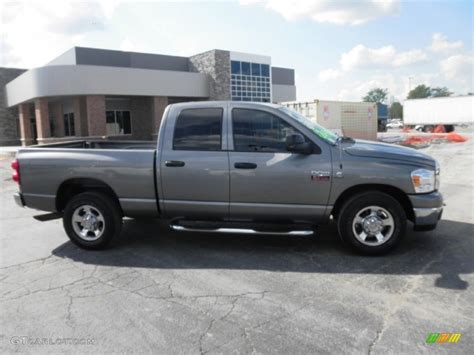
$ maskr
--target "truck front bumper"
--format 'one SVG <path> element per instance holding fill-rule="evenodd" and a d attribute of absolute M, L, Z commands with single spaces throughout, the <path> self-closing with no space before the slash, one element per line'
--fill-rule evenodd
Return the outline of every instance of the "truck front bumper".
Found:
<path fill-rule="evenodd" d="M 427 194 L 408 195 L 413 207 L 414 215 L 414 221 L 415 227 L 430 226 L 435 227 L 437 223 L 441 218 L 443 210 L 443 198 L 441 194 L 437 191 Z"/>
<path fill-rule="evenodd" d="M 16 194 L 15 192 L 13 196 L 15 201 L 17 205 L 21 207 L 25 207 L 25 204 L 21 193 L 17 192 Z"/>

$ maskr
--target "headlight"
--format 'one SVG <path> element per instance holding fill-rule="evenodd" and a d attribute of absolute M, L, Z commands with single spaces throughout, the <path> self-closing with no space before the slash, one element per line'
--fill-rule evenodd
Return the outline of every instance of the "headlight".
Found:
<path fill-rule="evenodd" d="M 419 169 L 412 171 L 411 176 L 413 186 L 416 193 L 425 193 L 430 192 L 435 190 L 435 172 L 430 170 L 424 169 Z"/>

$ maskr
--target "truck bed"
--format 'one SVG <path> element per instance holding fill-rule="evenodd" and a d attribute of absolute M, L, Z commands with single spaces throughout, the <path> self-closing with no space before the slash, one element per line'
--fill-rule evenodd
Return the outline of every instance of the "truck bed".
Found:
<path fill-rule="evenodd" d="M 96 185 L 105 185 L 111 188 L 118 199 L 125 216 L 141 216 L 158 217 L 155 171 L 156 143 L 152 142 L 84 140 L 43 145 L 19 149 L 17 157 L 20 166 L 21 178 L 20 189 L 25 202 L 28 207 L 49 211 L 56 211 L 58 202 L 56 198 L 68 184 L 81 183 Z"/>

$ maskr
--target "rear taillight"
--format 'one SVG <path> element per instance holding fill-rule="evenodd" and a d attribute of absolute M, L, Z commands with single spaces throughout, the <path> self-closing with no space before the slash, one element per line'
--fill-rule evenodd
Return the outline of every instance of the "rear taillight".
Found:
<path fill-rule="evenodd" d="M 19 168 L 20 168 L 18 160 L 15 159 L 11 164 L 11 168 L 13 169 L 12 178 L 12 180 L 18 183 L 20 183 L 20 172 Z"/>

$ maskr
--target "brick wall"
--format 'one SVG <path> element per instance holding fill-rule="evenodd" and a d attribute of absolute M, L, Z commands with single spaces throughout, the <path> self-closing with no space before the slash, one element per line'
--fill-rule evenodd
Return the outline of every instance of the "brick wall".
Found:
<path fill-rule="evenodd" d="M 102 95 L 90 95 L 86 97 L 87 124 L 88 130 L 88 136 L 106 136 L 106 120 L 105 113 L 106 109 L 105 102 L 105 97 Z"/>
<path fill-rule="evenodd" d="M 153 98 L 152 112 L 153 116 L 153 132 L 151 132 L 155 135 L 158 134 L 158 133 L 162 119 L 163 114 L 166 108 L 169 103 L 169 101 L 168 97 L 157 96 Z"/>
<path fill-rule="evenodd" d="M 11 108 L 7 108 L 6 98 L 5 85 L 26 71 L 25 69 L 5 68 L 0 68 L 0 146 L 11 145 L 20 145 L 20 133 L 18 127 L 18 122 L 19 112 L 17 107 Z"/>
<path fill-rule="evenodd" d="M 43 139 L 51 137 L 50 126 L 50 119 L 48 99 L 46 98 L 39 98 L 35 100 L 35 110 L 36 126 L 37 132 L 38 138 L 37 136 L 38 143 L 41 143 Z"/>

